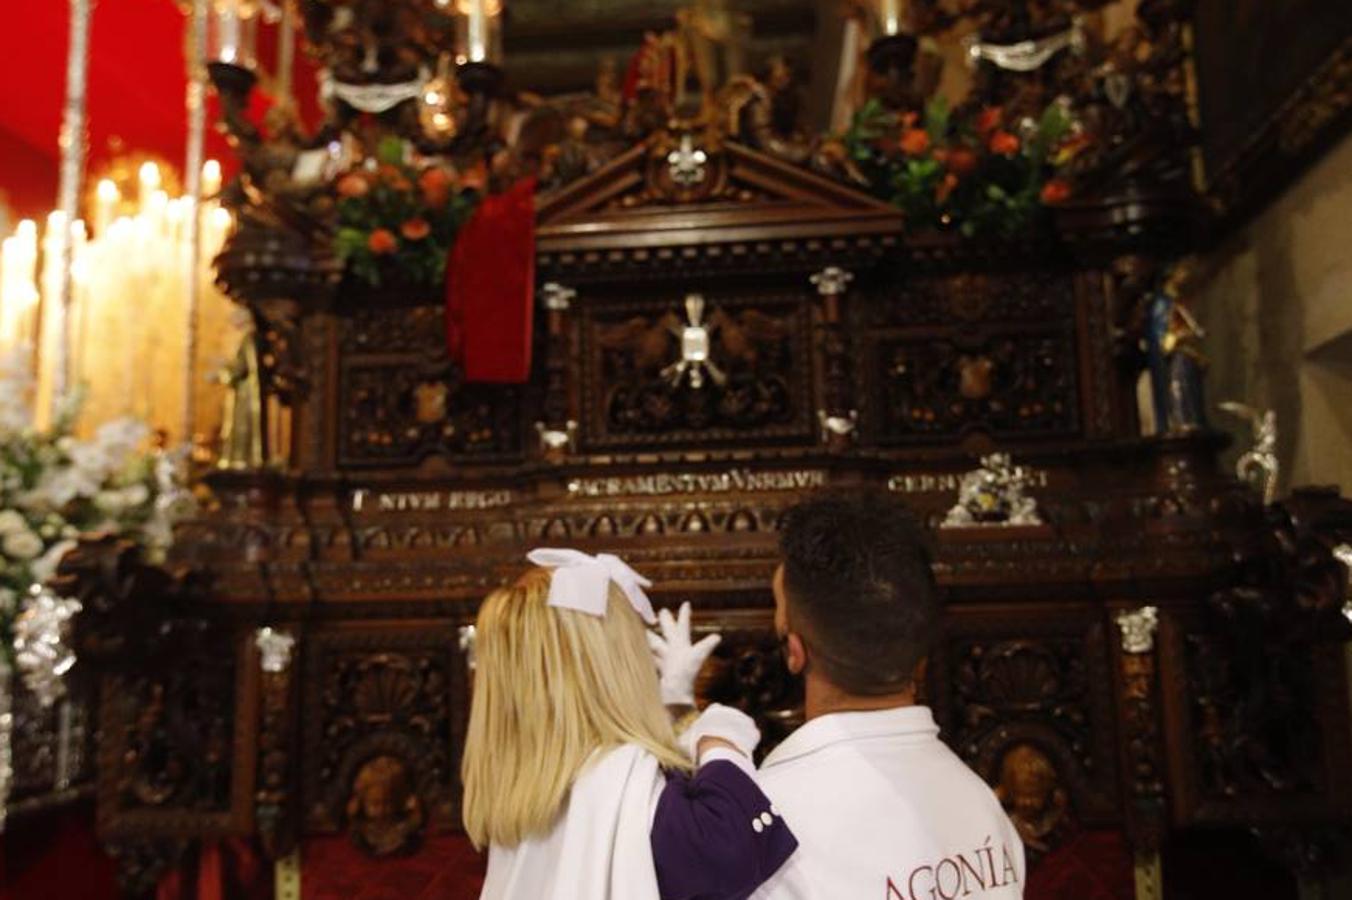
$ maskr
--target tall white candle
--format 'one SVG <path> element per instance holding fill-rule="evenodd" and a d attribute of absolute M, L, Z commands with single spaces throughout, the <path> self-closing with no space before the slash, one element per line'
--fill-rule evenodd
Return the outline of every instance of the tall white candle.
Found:
<path fill-rule="evenodd" d="M 149 161 L 142 164 L 138 172 L 138 203 L 143 213 L 150 208 L 154 194 L 159 190 L 161 183 L 161 176 L 157 165 L 153 162 Z"/>
<path fill-rule="evenodd" d="M 898 35 L 901 29 L 901 6 L 902 0 L 879 0 L 879 17 L 883 33 L 888 36 Z"/>
<path fill-rule="evenodd" d="M 14 235 L 5 239 L 0 247 L 0 350 L 31 342 L 33 336 L 34 316 L 40 297 L 36 282 L 37 244 L 37 230 L 35 221 L 23 220 L 19 224 Z"/>
<path fill-rule="evenodd" d="M 240 57 L 241 43 L 241 28 L 239 16 L 230 3 L 217 4 L 216 17 L 216 43 L 214 59 L 221 62 L 239 64 L 243 62 Z"/>
<path fill-rule="evenodd" d="M 486 0 L 470 0 L 470 6 L 468 28 L 468 41 L 467 54 L 470 61 L 475 62 L 484 62 L 487 58 L 488 28 L 486 4 Z"/>
<path fill-rule="evenodd" d="M 202 165 L 201 198 L 213 198 L 219 191 L 222 184 L 222 170 L 219 161 L 213 159 L 209 159 Z"/>
<path fill-rule="evenodd" d="M 96 201 L 93 221 L 94 233 L 100 236 L 105 233 L 115 216 L 120 197 L 120 192 L 115 182 L 106 178 L 99 181 L 96 191 Z"/>

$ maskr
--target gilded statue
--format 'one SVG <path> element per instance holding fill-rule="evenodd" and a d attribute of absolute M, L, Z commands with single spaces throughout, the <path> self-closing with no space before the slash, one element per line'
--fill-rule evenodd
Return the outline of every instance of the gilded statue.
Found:
<path fill-rule="evenodd" d="M 726 0 L 696 0 L 692 5 L 676 10 L 677 59 L 676 96 L 677 113 L 685 119 L 714 108 L 715 91 L 745 71 L 743 48 L 750 26 L 750 17 L 729 10 Z"/>
<path fill-rule="evenodd" d="M 219 468 L 237 470 L 258 469 L 266 464 L 263 397 L 257 346 L 255 333 L 251 330 L 243 336 L 233 359 L 215 374 L 215 380 L 226 387 L 220 437 L 220 450 L 217 464 Z"/>

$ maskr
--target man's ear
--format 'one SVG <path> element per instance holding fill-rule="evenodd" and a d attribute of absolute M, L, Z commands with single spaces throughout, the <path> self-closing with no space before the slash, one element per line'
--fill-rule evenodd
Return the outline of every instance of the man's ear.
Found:
<path fill-rule="evenodd" d="M 795 632 L 791 632 L 785 638 L 784 647 L 785 663 L 790 673 L 794 675 L 800 675 L 806 670 L 808 659 L 806 645 L 801 636 Z"/>
<path fill-rule="evenodd" d="M 912 679 L 916 696 L 921 697 L 925 696 L 926 692 L 927 678 L 928 656 L 921 658 L 916 664 L 913 670 Z"/>

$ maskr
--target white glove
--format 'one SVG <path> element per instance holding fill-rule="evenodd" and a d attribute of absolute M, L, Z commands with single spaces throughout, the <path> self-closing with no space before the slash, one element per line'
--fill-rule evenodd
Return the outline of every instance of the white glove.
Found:
<path fill-rule="evenodd" d="M 648 639 L 659 670 L 662 702 L 669 706 L 694 706 L 694 683 L 704 663 L 722 638 L 719 634 L 711 634 L 692 645 L 691 640 L 690 617 L 691 611 L 689 601 L 680 606 L 677 618 L 668 609 L 662 609 L 658 616 L 660 635 L 649 630 Z"/>
<path fill-rule="evenodd" d="M 750 760 L 761 736 L 753 719 L 743 712 L 721 704 L 711 704 L 678 736 L 679 744 L 695 762 L 699 741 L 705 737 L 715 737 L 729 742 Z"/>

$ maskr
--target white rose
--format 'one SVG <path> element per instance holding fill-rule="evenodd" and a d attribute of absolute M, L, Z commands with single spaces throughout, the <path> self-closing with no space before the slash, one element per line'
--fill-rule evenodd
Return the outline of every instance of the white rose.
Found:
<path fill-rule="evenodd" d="M 14 559 L 23 560 L 30 560 L 42 553 L 44 545 L 41 539 L 31 531 L 24 530 L 10 533 L 4 536 L 2 547 L 5 554 Z"/>
<path fill-rule="evenodd" d="M 19 530 L 27 530 L 27 522 L 23 515 L 16 510 L 10 509 L 0 510 L 0 535 L 6 535 Z"/>
<path fill-rule="evenodd" d="M 148 487 L 142 483 L 135 483 L 125 488 L 122 493 L 125 504 L 129 507 L 137 507 L 143 505 L 149 500 L 150 494 Z"/>

